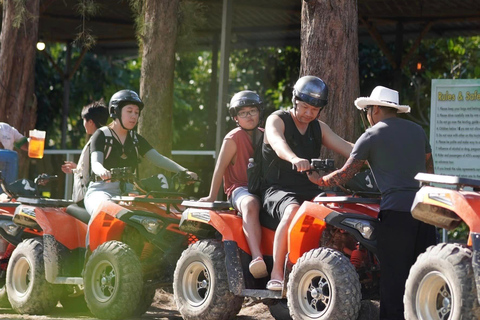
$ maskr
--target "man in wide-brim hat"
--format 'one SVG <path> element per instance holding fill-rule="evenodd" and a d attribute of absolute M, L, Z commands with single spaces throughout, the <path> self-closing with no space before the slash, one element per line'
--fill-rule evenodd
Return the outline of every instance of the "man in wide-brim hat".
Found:
<path fill-rule="evenodd" d="M 354 103 L 357 108 L 364 112 L 371 127 L 357 140 L 348 160 L 342 168 L 326 176 L 320 177 L 315 171 L 309 174 L 310 181 L 322 186 L 329 186 L 343 184 L 352 178 L 368 161 L 382 196 L 379 217 L 380 223 L 376 230 L 378 255 L 381 266 L 380 295 L 380 320 L 404 319 L 403 308 L 403 297 L 406 280 L 410 269 L 419 254 L 425 251 L 428 246 L 435 244 L 436 240 L 435 228 L 413 218 L 410 211 L 416 191 L 420 188 L 414 177 L 419 172 L 433 173 L 433 162 L 430 145 L 422 126 L 396 116 L 400 113 L 407 113 L 411 111 L 409 106 L 399 104 L 398 92 L 382 86 L 377 86 L 368 97 L 357 98 Z"/>

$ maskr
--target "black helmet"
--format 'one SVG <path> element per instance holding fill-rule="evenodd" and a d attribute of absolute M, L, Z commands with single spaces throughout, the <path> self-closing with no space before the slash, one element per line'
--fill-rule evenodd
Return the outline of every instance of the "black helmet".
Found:
<path fill-rule="evenodd" d="M 244 90 L 237 93 L 233 96 L 230 102 L 229 109 L 230 115 L 232 118 L 235 117 L 240 109 L 246 106 L 257 107 L 261 115 L 263 108 L 263 102 L 258 94 L 252 91 L 248 90 Z"/>
<path fill-rule="evenodd" d="M 315 76 L 304 76 L 299 79 L 294 86 L 293 93 L 293 102 L 295 106 L 295 99 L 300 100 L 318 108 L 323 108 L 327 104 L 328 100 L 328 88 L 322 79 Z"/>
<path fill-rule="evenodd" d="M 139 111 L 142 111 L 144 105 L 137 93 L 131 90 L 120 90 L 113 95 L 110 100 L 109 105 L 109 109 L 110 115 L 113 119 L 120 118 L 121 114 L 121 110 L 124 106 L 129 104 L 133 104 L 139 107 Z"/>

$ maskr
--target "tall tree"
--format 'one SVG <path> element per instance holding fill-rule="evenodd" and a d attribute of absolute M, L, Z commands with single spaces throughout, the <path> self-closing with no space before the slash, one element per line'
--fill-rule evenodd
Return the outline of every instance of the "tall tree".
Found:
<path fill-rule="evenodd" d="M 36 44 L 38 35 L 39 0 L 30 0 L 20 1 L 6 0 L 2 2 L 3 6 L 2 27 L 0 37 L 0 121 L 4 121 L 17 128 L 20 132 L 24 133 L 35 126 L 37 105 L 34 93 L 34 73 Z"/>
<path fill-rule="evenodd" d="M 178 13 L 180 0 L 145 0 L 137 2 L 137 11 L 140 15 L 137 21 L 137 27 L 142 53 L 142 61 L 140 87 L 140 95 L 145 105 L 139 124 L 139 132 L 162 154 L 168 157 L 171 153 L 172 143 L 173 92 L 175 61 L 175 50 L 177 37 Z M 142 176 L 153 174 L 156 170 L 148 166 L 142 166 Z"/>
<path fill-rule="evenodd" d="M 353 104 L 359 93 L 358 46 L 358 31 L 357 2 L 353 0 L 304 0 L 302 7 L 301 48 L 301 75 L 314 75 L 323 79 L 329 88 L 328 104 L 321 115 L 321 119 L 331 127 L 333 131 L 346 140 L 354 142 L 358 136 L 359 131 L 358 114 Z M 336 160 L 337 166 L 341 166 L 345 160 L 340 156 L 323 150 L 322 157 L 332 157 Z"/>

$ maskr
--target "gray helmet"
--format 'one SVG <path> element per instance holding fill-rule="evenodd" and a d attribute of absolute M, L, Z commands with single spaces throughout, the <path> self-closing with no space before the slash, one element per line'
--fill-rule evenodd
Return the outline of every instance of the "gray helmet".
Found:
<path fill-rule="evenodd" d="M 240 109 L 247 106 L 257 107 L 261 115 L 263 111 L 263 102 L 258 94 L 252 91 L 248 90 L 244 90 L 237 93 L 233 96 L 230 102 L 229 108 L 229 112 L 231 117 L 235 117 Z"/>
<path fill-rule="evenodd" d="M 109 104 L 109 108 L 110 116 L 114 119 L 121 117 L 121 110 L 124 106 L 129 104 L 133 104 L 139 107 L 139 111 L 142 111 L 144 105 L 142 101 L 136 92 L 131 90 L 120 90 L 113 95 L 110 100 Z"/>
<path fill-rule="evenodd" d="M 308 103 L 308 104 L 318 108 L 324 108 L 328 101 L 328 88 L 322 79 L 315 76 L 304 76 L 299 79 L 294 86 L 293 93 L 293 100 L 297 99 L 298 100 Z"/>

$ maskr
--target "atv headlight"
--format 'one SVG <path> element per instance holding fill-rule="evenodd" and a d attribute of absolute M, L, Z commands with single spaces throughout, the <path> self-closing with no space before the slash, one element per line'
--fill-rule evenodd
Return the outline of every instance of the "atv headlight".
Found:
<path fill-rule="evenodd" d="M 163 224 L 160 220 L 150 217 L 145 217 L 137 215 L 133 215 L 128 219 L 130 220 L 140 224 L 146 229 L 146 231 L 153 234 L 157 234 L 163 225 Z"/>
<path fill-rule="evenodd" d="M 22 227 L 19 226 L 12 221 L 1 221 L 0 223 L 0 227 L 8 234 L 14 236 L 16 236 L 22 228 Z"/>
<path fill-rule="evenodd" d="M 351 227 L 359 231 L 364 238 L 371 240 L 373 237 L 374 228 L 370 223 L 369 221 L 362 220 L 356 219 L 348 218 L 344 220 L 341 223 L 347 226 Z"/>

